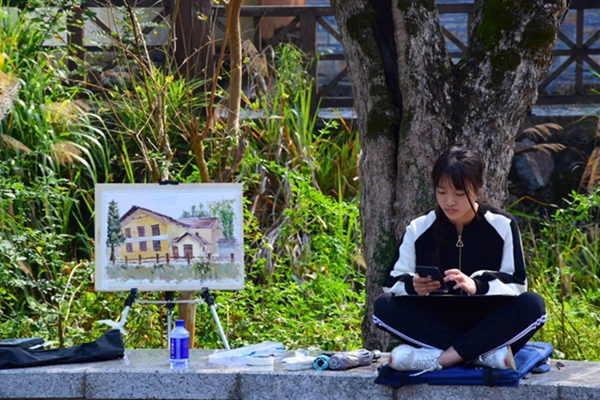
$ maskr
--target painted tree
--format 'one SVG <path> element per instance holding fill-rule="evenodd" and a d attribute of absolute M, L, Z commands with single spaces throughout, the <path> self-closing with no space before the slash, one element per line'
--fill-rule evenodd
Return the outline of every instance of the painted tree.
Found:
<path fill-rule="evenodd" d="M 484 191 L 493 204 L 503 206 L 507 198 L 507 177 L 512 159 L 515 136 L 528 110 L 537 100 L 537 85 L 550 67 L 556 36 L 571 2 L 567 0 L 474 0 L 473 22 L 469 34 L 469 46 L 459 63 L 453 63 L 446 48 L 435 0 L 331 0 L 340 31 L 353 89 L 362 149 L 360 169 L 361 189 L 361 214 L 365 260 L 368 266 L 366 282 L 367 308 L 363 326 L 363 345 L 370 348 L 385 348 L 389 338 L 372 324 L 373 299 L 380 294 L 383 275 L 409 220 L 432 206 L 432 192 L 429 187 L 429 172 L 436 157 L 450 145 L 460 143 L 468 146 L 481 155 L 487 166 Z"/>
<path fill-rule="evenodd" d="M 208 207 L 212 215 L 218 218 L 222 225 L 223 231 L 223 235 L 225 239 L 234 239 L 234 224 L 235 212 L 233 206 L 235 201 L 230 199 L 231 200 L 223 200 L 219 201 L 209 202 Z"/>
<path fill-rule="evenodd" d="M 211 215 L 204 209 L 204 205 L 203 203 L 199 203 L 196 207 L 196 205 L 192 205 L 189 211 L 183 211 L 181 217 L 181 218 L 198 217 L 208 217 Z"/>
<path fill-rule="evenodd" d="M 110 257 L 110 261 L 114 264 L 116 259 L 115 254 L 115 247 L 119 246 L 125 242 L 125 237 L 122 230 L 120 223 L 120 219 L 121 217 L 119 212 L 118 205 L 115 200 L 111 200 L 108 205 L 107 226 L 107 238 L 106 243 L 108 248 L 109 246 L 111 250 Z"/>

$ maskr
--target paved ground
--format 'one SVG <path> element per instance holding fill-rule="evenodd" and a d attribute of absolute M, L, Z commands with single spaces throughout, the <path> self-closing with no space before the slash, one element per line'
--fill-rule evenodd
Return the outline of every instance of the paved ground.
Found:
<path fill-rule="evenodd" d="M 246 400 L 281 399 L 315 400 L 384 399 L 517 399 L 560 399 L 571 400 L 600 399 L 600 363 L 564 361 L 559 364 L 551 360 L 552 371 L 545 374 L 535 375 L 523 381 L 519 387 L 443 386 L 416 385 L 397 389 L 374 384 L 378 366 L 387 361 L 387 355 L 383 356 L 381 361 L 370 366 L 344 371 L 288 371 L 280 364 L 268 367 L 227 367 L 208 363 L 208 356 L 214 350 L 192 350 L 189 370 L 171 371 L 168 365 L 168 355 L 166 350 L 127 350 L 124 359 L 96 363 L 0 371 L 0 398 L 93 399 L 242 399 Z"/>

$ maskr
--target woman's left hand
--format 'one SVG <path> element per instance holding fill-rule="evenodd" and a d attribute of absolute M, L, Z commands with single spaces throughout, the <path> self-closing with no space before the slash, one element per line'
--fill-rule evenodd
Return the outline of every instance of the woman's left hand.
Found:
<path fill-rule="evenodd" d="M 477 289 L 476 285 L 473 279 L 468 276 L 464 274 L 458 269 L 451 269 L 445 271 L 444 281 L 448 282 L 452 281 L 456 283 L 452 289 L 461 289 L 467 293 L 471 295 L 475 294 Z"/>

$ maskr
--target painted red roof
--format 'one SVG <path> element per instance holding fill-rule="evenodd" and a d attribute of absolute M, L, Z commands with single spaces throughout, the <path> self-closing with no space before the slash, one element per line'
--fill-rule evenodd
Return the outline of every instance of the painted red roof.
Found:
<path fill-rule="evenodd" d="M 218 218 L 212 217 L 190 217 L 188 218 L 180 218 L 178 221 L 182 222 L 192 228 L 201 229 L 208 229 L 213 228 L 218 221 Z"/>

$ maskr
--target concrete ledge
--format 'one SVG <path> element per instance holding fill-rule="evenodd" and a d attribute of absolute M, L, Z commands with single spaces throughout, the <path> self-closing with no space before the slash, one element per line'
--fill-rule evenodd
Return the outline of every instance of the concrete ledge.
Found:
<path fill-rule="evenodd" d="M 447 386 L 414 385 L 397 389 L 374 384 L 378 366 L 387 361 L 387 355 L 383 356 L 381 361 L 370 366 L 343 371 L 288 371 L 280 364 L 276 363 L 275 367 L 254 367 L 232 368 L 208 363 L 208 356 L 215 350 L 192 350 L 190 369 L 173 371 L 168 367 L 168 355 L 166 350 L 127 350 L 124 359 L 105 362 L 7 370 L 0 370 L 0 398 L 41 399 L 241 399 L 248 400 L 281 399 L 315 400 L 384 399 L 493 399 L 497 400 L 530 399 L 540 400 L 551 399 L 571 400 L 600 399 L 600 363 L 565 361 L 559 370 L 557 362 L 551 362 L 552 370 L 546 374 L 534 375 L 523 381 L 519 387 Z"/>

